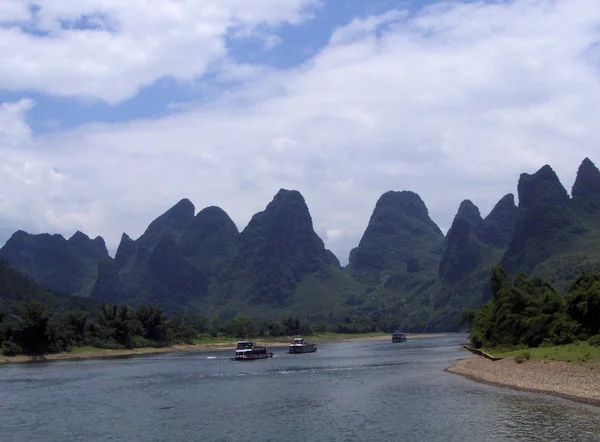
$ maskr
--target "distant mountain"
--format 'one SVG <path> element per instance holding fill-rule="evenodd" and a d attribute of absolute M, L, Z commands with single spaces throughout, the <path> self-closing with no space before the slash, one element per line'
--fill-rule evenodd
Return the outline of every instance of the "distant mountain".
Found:
<path fill-rule="evenodd" d="M 376 203 L 372 216 L 358 247 L 351 251 L 347 272 L 366 286 L 358 298 L 352 298 L 355 308 L 355 314 L 386 321 L 407 330 L 423 330 L 429 326 L 434 301 L 439 291 L 437 273 L 440 260 L 443 252 L 444 236 L 440 229 L 430 218 L 425 204 L 416 193 L 407 191 L 399 192 L 390 191 L 383 194 Z"/>
<path fill-rule="evenodd" d="M 230 273 L 231 261 L 234 253 L 239 234 L 237 227 L 225 211 L 218 207 L 213 206 L 202 209 L 189 224 L 180 239 L 182 255 L 192 261 L 202 273 L 211 278 L 224 279 Z"/>
<path fill-rule="evenodd" d="M 19 271 L 9 266 L 9 263 L 4 258 L 0 258 L 0 312 L 9 313 L 17 313 L 27 302 L 34 301 L 40 301 L 56 309 L 80 309 L 93 311 L 94 305 L 92 301 L 88 299 L 52 292 L 43 289 L 30 278 Z"/>
<path fill-rule="evenodd" d="M 351 251 L 349 260 L 351 273 L 363 282 L 376 284 L 383 281 L 386 275 L 395 274 L 434 273 L 437 269 L 442 252 L 444 237 L 440 229 L 429 217 L 427 208 L 417 193 L 407 191 L 401 192 L 390 191 L 382 195 L 377 202 L 367 228 L 357 248 Z"/>
<path fill-rule="evenodd" d="M 153 221 L 141 236 L 135 242 L 135 261 L 137 266 L 145 266 L 151 257 L 153 249 L 163 238 L 166 235 L 176 241 L 184 234 L 192 221 L 194 217 L 195 209 L 194 205 L 187 199 L 182 199 L 166 212 Z M 131 253 L 126 251 L 131 244 L 127 241 L 123 246 L 125 249 L 122 254 Z M 119 249 L 122 247 L 120 243 Z"/>
<path fill-rule="evenodd" d="M 439 267 L 439 275 L 443 282 L 451 285 L 463 280 L 476 271 L 482 270 L 487 271 L 491 265 L 496 264 L 506 248 L 517 217 L 517 208 L 512 194 L 508 194 L 500 200 L 485 219 L 481 218 L 479 210 L 469 199 L 462 202 L 445 239 L 445 249 Z"/>
<path fill-rule="evenodd" d="M 522 173 L 518 185 L 519 203 L 517 219 L 511 240 L 507 251 L 500 264 L 512 272 L 517 271 L 532 272 L 538 263 L 553 253 L 566 247 L 577 226 L 577 222 L 569 206 L 569 196 L 551 167 L 546 165 L 533 175 Z"/>
<path fill-rule="evenodd" d="M 17 231 L 0 250 L 0 256 L 8 261 L 11 266 L 26 274 L 43 287 L 57 292 L 86 297 L 90 296 L 91 291 L 96 279 L 98 264 L 109 256 L 103 239 L 99 237 L 92 240 L 86 235 L 79 231 L 67 240 L 61 235 L 41 234 L 37 235 L 29 234 L 23 231 Z"/>
<path fill-rule="evenodd" d="M 586 218 L 600 213 L 600 172 L 593 162 L 589 158 L 585 158 L 578 170 L 577 177 L 572 189 L 572 204 L 579 214 Z"/>
<path fill-rule="evenodd" d="M 445 239 L 444 253 L 439 266 L 440 289 L 432 316 L 432 324 L 443 329 L 450 329 L 456 326 L 463 308 L 478 308 L 489 296 L 488 284 L 490 267 L 497 264 L 506 248 L 517 217 L 517 208 L 512 194 L 508 194 L 501 199 L 485 219 L 480 216 L 479 210 L 469 199 L 462 202 Z"/>
<path fill-rule="evenodd" d="M 229 320 L 241 314 L 264 319 L 293 315 L 309 321 L 375 323 L 388 329 L 399 326 L 408 331 L 448 331 L 457 329 L 459 316 L 465 307 L 478 307 L 489 295 L 489 268 L 499 263 L 511 273 L 527 272 L 551 281 L 563 290 L 582 271 L 600 264 L 600 171 L 587 157 L 580 165 L 571 198 L 549 165 L 532 174 L 521 174 L 518 185 L 518 208 L 512 194 L 505 195 L 484 219 L 471 200 L 462 201 L 446 237 L 430 218 L 425 204 L 415 192 L 386 192 L 377 201 L 367 227 L 357 247 L 352 250 L 347 268 L 343 268 L 315 232 L 308 206 L 298 191 L 281 189 L 263 211 L 256 213 L 242 233 L 223 209 L 212 206 L 195 213 L 195 206 L 184 198 L 151 223 L 143 234 L 135 240 L 124 233 L 114 259 L 109 257 L 102 238 L 91 239 L 79 231 L 68 240 L 59 235 L 32 235 L 17 231 L 0 251 L 0 256 L 9 260 L 11 266 L 28 275 L 45 288 L 91 298 L 95 301 L 132 304 L 160 304 L 168 313 L 188 309 Z"/>
<path fill-rule="evenodd" d="M 466 200 L 461 203 L 446 237 L 446 241 L 444 253 L 439 268 L 439 275 L 442 280 L 449 283 L 454 283 L 462 279 L 471 272 L 479 267 L 483 245 L 479 237 L 479 233 L 484 222 L 477 207 L 470 200 Z"/>
<path fill-rule="evenodd" d="M 587 157 L 579 168 L 573 191 L 573 198 L 569 196 L 551 167 L 546 165 L 533 175 L 522 174 L 518 185 L 519 203 L 517 219 L 509 246 L 499 263 L 511 273 L 524 272 L 547 279 L 561 289 L 565 290 L 571 281 L 584 270 L 600 263 L 600 214 L 598 203 L 600 199 L 600 173 L 593 163 Z"/>
<path fill-rule="evenodd" d="M 481 225 L 478 230 L 478 236 L 482 242 L 496 248 L 506 248 L 510 241 L 517 217 L 517 207 L 515 204 L 515 199 L 513 194 L 507 194 L 497 203 Z"/>
<path fill-rule="evenodd" d="M 265 210 L 254 215 L 247 227 L 241 233 L 238 240 L 236 264 L 240 266 L 242 276 L 250 282 L 248 293 L 252 302 L 269 303 L 284 305 L 294 293 L 298 285 L 307 275 L 322 272 L 326 273 L 332 268 L 340 268 L 339 262 L 331 252 L 326 249 L 323 242 L 314 231 L 311 217 L 303 197 L 299 192 L 281 189 L 267 206 Z"/>
<path fill-rule="evenodd" d="M 168 311 L 176 311 L 185 308 L 192 302 L 206 295 L 208 288 L 208 280 L 190 260 L 186 259 L 180 245 L 180 239 L 186 235 L 190 236 L 196 227 L 194 213 L 196 208 L 189 200 L 183 199 L 151 223 L 143 234 L 135 241 L 124 233 L 114 259 L 108 258 L 103 261 L 98 269 L 97 278 L 92 291 L 92 298 L 102 302 L 125 303 L 133 305 L 146 304 L 160 304 Z"/>
<path fill-rule="evenodd" d="M 303 304 L 308 306 L 305 279 L 310 276 L 320 281 L 332 277 L 332 271 L 342 273 L 338 260 L 324 245 L 314 231 L 308 208 L 300 192 L 281 189 L 265 210 L 256 214 L 241 234 L 231 219 L 220 207 L 207 207 L 194 216 L 194 208 L 188 200 L 183 200 L 152 222 L 144 234 L 135 241 L 124 234 L 114 259 L 101 262 L 93 296 L 97 300 L 136 305 L 142 303 L 160 303 L 168 312 L 191 308 L 213 314 L 233 316 L 241 309 L 275 315 L 282 308 L 295 309 L 295 294 L 304 299 Z"/>

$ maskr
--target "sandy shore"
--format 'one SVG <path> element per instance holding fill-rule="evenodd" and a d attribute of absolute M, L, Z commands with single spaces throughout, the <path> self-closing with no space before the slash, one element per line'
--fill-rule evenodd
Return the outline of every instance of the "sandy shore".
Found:
<path fill-rule="evenodd" d="M 129 350 L 118 350 L 98 349 L 94 351 L 78 353 L 67 353 L 47 354 L 40 358 L 31 359 L 31 357 L 24 355 L 9 357 L 0 355 L 0 364 L 11 363 L 25 363 L 37 361 L 80 360 L 129 357 L 144 355 L 179 352 L 189 352 L 219 350 L 231 350 L 235 349 L 235 343 L 229 342 L 217 343 L 190 345 L 176 345 L 160 348 L 144 348 Z M 374 336 L 368 336 L 352 337 L 352 335 L 341 336 L 333 336 L 322 339 L 314 339 L 315 343 L 334 342 L 357 341 L 391 340 L 391 335 L 385 334 Z M 275 340 L 271 341 L 267 340 L 256 339 L 257 344 L 273 347 L 283 347 L 288 345 L 289 340 Z M 407 339 L 422 339 L 445 336 L 444 334 L 406 334 Z M 311 340 L 310 336 L 307 340 Z"/>
<path fill-rule="evenodd" d="M 584 403 L 600 406 L 600 364 L 594 363 L 575 364 L 567 362 L 547 360 L 530 360 L 518 363 L 512 358 L 508 358 L 497 361 L 493 361 L 476 356 L 471 358 L 460 360 L 446 371 L 464 376 L 470 379 L 498 386 L 511 388 L 524 391 L 548 394 Z"/>

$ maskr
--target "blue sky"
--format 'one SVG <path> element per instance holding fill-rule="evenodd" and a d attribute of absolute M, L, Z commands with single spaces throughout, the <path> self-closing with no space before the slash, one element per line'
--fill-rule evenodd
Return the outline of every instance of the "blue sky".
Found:
<path fill-rule="evenodd" d="M 497 1 L 299 0 L 147 0 L 127 3 L 119 0 L 3 1 L 0 5 L 0 165 L 0 244 L 19 228 L 35 233 L 50 232 L 69 236 L 76 230 L 104 237 L 113 253 L 123 231 L 137 238 L 151 221 L 183 197 L 191 198 L 198 210 L 209 205 L 223 206 L 241 230 L 255 212 L 263 209 L 280 187 L 300 190 L 307 200 L 317 232 L 343 263 L 361 237 L 377 198 L 387 190 L 414 190 L 424 199 L 435 222 L 446 231 L 462 199 L 473 199 L 484 216 L 505 193 L 515 193 L 520 172 L 531 173 L 550 162 L 569 191 L 581 159 L 599 157 L 596 109 L 600 109 L 600 85 L 598 79 L 600 5 L 594 0 L 563 2 L 529 0 Z"/>
<path fill-rule="evenodd" d="M 211 91 L 233 86 L 230 82 L 224 84 L 208 72 L 191 82 L 176 81 L 168 77 L 159 78 L 150 85 L 140 88 L 134 96 L 124 101 L 112 104 L 96 99 L 84 102 L 78 97 L 65 97 L 47 94 L 34 90 L 0 90 L 0 102 L 18 101 L 22 97 L 32 98 L 37 104 L 27 115 L 27 121 L 36 133 L 72 128 L 87 122 L 115 122 L 141 118 L 155 118 L 171 113 L 173 104 L 212 100 L 217 92 Z M 283 23 L 275 28 L 266 27 L 261 31 L 277 37 L 278 43 L 270 48 L 260 36 L 236 37 L 233 30 L 224 36 L 229 55 L 236 62 L 247 64 L 265 65 L 278 69 L 289 69 L 307 62 L 327 44 L 332 33 L 337 27 L 346 25 L 355 19 L 382 14 L 393 9 L 401 9 L 416 14 L 424 7 L 436 2 L 432 0 L 407 1 L 403 0 L 349 0 L 341 1 L 329 0 L 307 8 L 312 17 L 300 24 Z M 84 15 L 77 19 L 64 21 L 62 26 L 67 29 L 97 29 L 96 25 Z M 29 25 L 21 25 L 21 29 L 37 35 L 45 35 Z M 33 7 L 34 14 L 40 9 Z"/>

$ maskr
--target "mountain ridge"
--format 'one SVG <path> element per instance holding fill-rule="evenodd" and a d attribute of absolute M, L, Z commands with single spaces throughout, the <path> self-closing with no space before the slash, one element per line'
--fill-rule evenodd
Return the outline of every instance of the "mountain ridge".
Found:
<path fill-rule="evenodd" d="M 377 201 L 361 240 L 351 252 L 348 265 L 343 267 L 314 230 L 311 214 L 302 194 L 295 190 L 280 189 L 262 211 L 256 213 L 241 232 L 227 213 L 217 206 L 206 207 L 196 213 L 192 202 L 184 198 L 150 223 L 142 235 L 135 241 L 124 232 L 114 257 L 109 256 L 102 237 L 91 239 L 79 230 L 67 240 L 60 235 L 31 235 L 18 230 L 0 251 L 0 257 L 13 258 L 16 264 L 10 263 L 37 281 L 67 289 L 66 293 L 89 296 L 95 301 L 133 304 L 159 303 L 168 311 L 192 310 L 229 319 L 244 313 L 259 318 L 271 318 L 284 314 L 294 314 L 306 319 L 330 322 L 359 317 L 399 324 L 411 331 L 456 330 L 462 308 L 475 308 L 489 297 L 488 278 L 490 265 L 502 264 L 512 273 L 523 271 L 548 279 L 563 289 L 584 266 L 600 264 L 600 172 L 588 157 L 581 164 L 570 197 L 551 167 L 546 164 L 533 174 L 520 174 L 517 188 L 519 203 L 517 207 L 514 194 L 504 195 L 484 219 L 472 200 L 462 200 L 446 236 L 429 216 L 427 207 L 419 195 L 410 191 L 391 191 L 383 193 Z"/>

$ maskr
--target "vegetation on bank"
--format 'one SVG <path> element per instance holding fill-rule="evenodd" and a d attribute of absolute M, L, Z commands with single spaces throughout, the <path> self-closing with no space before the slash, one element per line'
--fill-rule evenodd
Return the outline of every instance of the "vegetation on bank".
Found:
<path fill-rule="evenodd" d="M 600 346 L 590 344 L 586 341 L 577 341 L 570 344 L 555 346 L 543 345 L 536 348 L 503 348 L 499 347 L 483 350 L 496 356 L 503 358 L 510 357 L 514 358 L 517 362 L 521 362 L 532 359 L 548 359 L 562 361 L 579 363 L 588 362 L 600 362 Z"/>
<path fill-rule="evenodd" d="M 333 336 L 330 333 L 365 333 L 384 330 L 374 330 L 374 325 L 349 316 L 344 323 L 332 325 L 304 323 L 297 318 L 289 316 L 273 321 L 255 321 L 248 317 L 239 317 L 224 323 L 217 318 L 209 318 L 190 312 L 167 316 L 160 307 L 143 305 L 134 309 L 126 305 L 103 304 L 98 306 L 93 315 L 83 310 L 57 310 L 37 301 L 30 301 L 16 314 L 0 313 L 0 341 L 2 345 L 2 354 L 9 356 L 21 354 L 35 354 L 67 352 L 72 350 L 90 352 L 92 348 L 118 350 L 151 347 L 164 347 L 174 344 L 191 344 L 220 343 L 248 338 L 273 339 L 297 335 Z"/>
<path fill-rule="evenodd" d="M 299 334 L 328 333 L 354 334 L 392 331 L 399 326 L 390 316 L 369 316 L 347 315 L 338 323 L 317 322 L 312 324 L 283 312 L 281 318 L 272 320 L 257 320 L 247 316 L 238 316 L 228 320 L 205 316 L 189 311 L 169 316 L 158 306 L 141 305 L 134 309 L 128 305 L 104 304 L 98 305 L 92 300 L 51 293 L 41 288 L 32 280 L 9 266 L 5 260 L 0 259 L 0 340 L 1 352 L 5 355 L 53 353 L 69 351 L 75 348 L 97 348 L 117 350 L 150 347 L 163 347 L 175 344 L 189 344 L 249 338 L 273 338 Z"/>
<path fill-rule="evenodd" d="M 539 278 L 530 278 L 521 273 L 510 279 L 502 267 L 492 267 L 491 273 L 492 298 L 479 309 L 464 311 L 463 322 L 470 322 L 470 339 L 476 348 L 485 347 L 496 356 L 515 356 L 522 360 L 532 357 L 544 357 L 561 360 L 600 360 L 600 273 L 582 273 L 572 284 L 567 294 L 563 296 L 552 286 Z"/>

